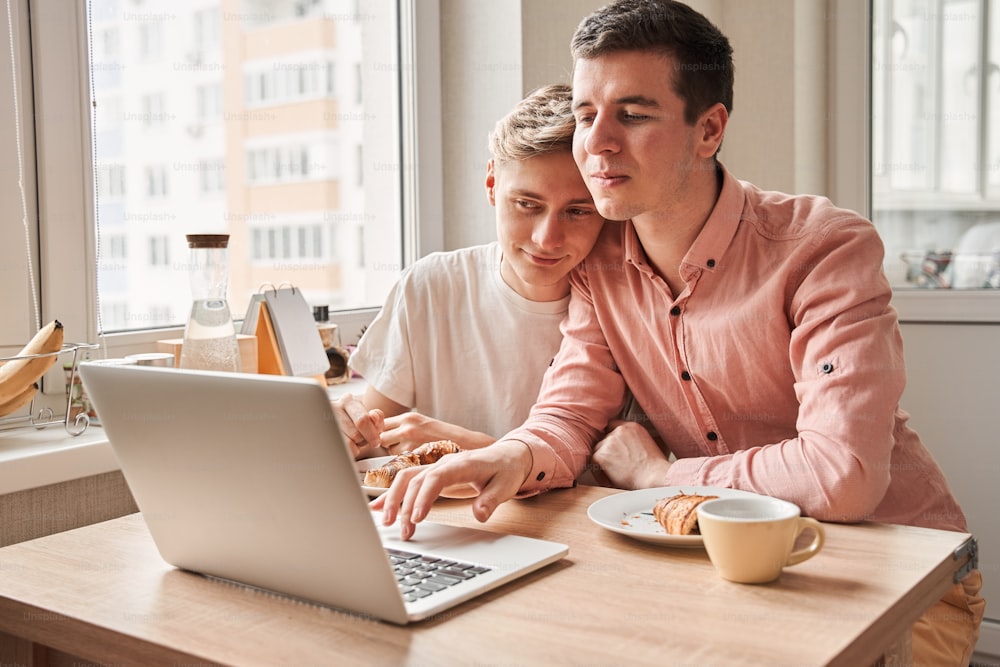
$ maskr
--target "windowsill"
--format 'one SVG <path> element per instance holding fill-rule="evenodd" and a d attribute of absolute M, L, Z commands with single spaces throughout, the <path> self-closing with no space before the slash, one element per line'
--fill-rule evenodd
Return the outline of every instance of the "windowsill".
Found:
<path fill-rule="evenodd" d="M 892 304 L 898 310 L 900 322 L 928 322 L 951 323 L 961 322 L 974 323 L 1000 323 L 1000 290 L 904 289 L 896 289 L 893 294 Z"/>
<path fill-rule="evenodd" d="M 119 465 L 103 429 L 93 424 L 80 436 L 71 436 L 60 423 L 40 429 L 23 428 L 0 431 L 0 495 L 49 485 L 119 470 Z M 365 382 L 359 379 L 353 379 L 346 383 L 327 387 L 331 400 L 347 392 L 363 393 Z"/>
<path fill-rule="evenodd" d="M 117 470 L 119 466 L 102 428 L 92 425 L 81 435 L 73 437 L 58 423 L 42 429 L 20 429 L 6 431 L 0 434 L 0 495 L 49 485 Z"/>

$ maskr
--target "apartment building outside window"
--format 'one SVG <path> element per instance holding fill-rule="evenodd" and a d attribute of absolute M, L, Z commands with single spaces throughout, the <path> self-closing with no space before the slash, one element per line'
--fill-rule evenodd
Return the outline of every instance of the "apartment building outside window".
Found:
<path fill-rule="evenodd" d="M 91 54 L 95 171 L 98 175 L 94 216 L 99 253 L 109 251 L 105 235 L 132 247 L 148 247 L 150 252 L 119 257 L 115 264 L 96 262 L 102 332 L 182 325 L 190 298 L 185 266 L 187 233 L 230 233 L 230 304 L 236 317 L 242 316 L 251 294 L 263 285 L 289 283 L 302 288 L 309 302 L 336 309 L 379 306 L 402 265 L 401 183 L 392 190 L 368 188 L 366 155 L 399 163 L 400 110 L 374 101 L 395 98 L 401 71 L 392 49 L 378 49 L 379 62 L 372 61 L 370 39 L 384 39 L 398 30 L 398 7 L 384 0 L 360 7 L 352 1 L 222 0 L 187 4 L 161 0 L 90 0 L 87 20 Z M 375 246 L 361 242 L 364 225 L 386 242 Z M 372 212 L 377 204 L 393 216 Z M 359 248 L 369 256 L 352 257 Z"/>

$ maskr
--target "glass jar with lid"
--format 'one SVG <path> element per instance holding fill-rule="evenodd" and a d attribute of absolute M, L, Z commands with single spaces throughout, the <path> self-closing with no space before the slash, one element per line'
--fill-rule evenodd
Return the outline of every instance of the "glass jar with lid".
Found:
<path fill-rule="evenodd" d="M 192 306 L 185 330 L 179 366 L 183 368 L 238 372 L 240 368 L 239 351 L 235 327 L 227 297 L 229 261 L 228 250 L 229 234 L 194 234 L 186 236 L 189 248 L 189 274 L 192 299 Z"/>

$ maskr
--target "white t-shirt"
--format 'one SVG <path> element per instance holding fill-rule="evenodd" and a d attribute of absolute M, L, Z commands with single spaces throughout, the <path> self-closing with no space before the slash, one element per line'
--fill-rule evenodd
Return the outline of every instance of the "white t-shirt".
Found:
<path fill-rule="evenodd" d="M 350 360 L 351 367 L 363 376 L 366 382 L 389 399 L 429 416 L 498 438 L 523 423 L 538 394 L 544 373 L 558 350 L 562 338 L 559 325 L 567 311 L 569 297 L 553 302 L 533 302 L 519 295 L 504 282 L 500 274 L 501 248 L 495 243 L 425 256 L 406 271 L 391 291 L 382 310 L 366 330 Z"/>

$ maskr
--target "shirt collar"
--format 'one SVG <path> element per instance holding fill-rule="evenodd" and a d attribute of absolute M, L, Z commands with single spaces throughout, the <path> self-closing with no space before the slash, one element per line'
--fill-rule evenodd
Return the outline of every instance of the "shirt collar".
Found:
<path fill-rule="evenodd" d="M 722 184 L 719 197 L 707 221 L 684 258 L 682 265 L 682 275 L 686 267 L 713 271 L 720 266 L 722 257 L 734 237 L 741 218 L 745 201 L 745 193 L 739 182 L 720 162 L 719 171 Z"/>
<path fill-rule="evenodd" d="M 714 271 L 720 266 L 722 257 L 734 237 L 742 216 L 745 202 L 745 193 L 739 181 L 720 162 L 718 167 L 722 184 L 719 197 L 706 223 L 683 259 L 681 267 L 682 277 L 687 281 L 694 272 L 700 270 Z M 644 273 L 653 273 L 631 221 L 629 219 L 623 229 L 624 238 L 625 260 Z"/>

